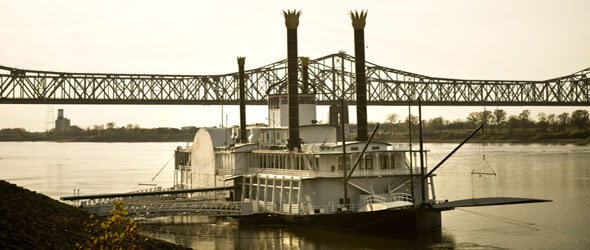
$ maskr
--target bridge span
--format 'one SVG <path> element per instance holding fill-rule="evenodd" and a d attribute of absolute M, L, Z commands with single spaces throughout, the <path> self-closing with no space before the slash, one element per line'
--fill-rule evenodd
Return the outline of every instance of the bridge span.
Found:
<path fill-rule="evenodd" d="M 183 75 L 84 73 L 58 72 L 18 69 L 0 65 L 0 103 L 25 104 L 168 104 L 199 105 L 238 104 L 239 97 L 238 72 L 220 75 Z M 513 106 L 517 105 L 540 106 L 590 106 L 590 68 L 569 75 L 541 81 L 479 80 L 471 80 L 431 77 L 380 66 L 367 61 L 366 65 L 367 83 L 367 104 L 372 105 L 407 105 L 409 100 L 423 99 L 422 105 L 450 105 L 461 106 L 476 105 Z M 315 93 L 318 104 L 336 104 L 343 96 L 350 105 L 355 102 L 355 62 L 352 56 L 342 53 L 337 53 L 310 60 L 300 58 L 299 69 L 299 86 L 301 92 Z M 265 105 L 267 95 L 287 92 L 287 64 L 285 59 L 265 66 L 246 71 L 246 103 L 250 105 Z"/>

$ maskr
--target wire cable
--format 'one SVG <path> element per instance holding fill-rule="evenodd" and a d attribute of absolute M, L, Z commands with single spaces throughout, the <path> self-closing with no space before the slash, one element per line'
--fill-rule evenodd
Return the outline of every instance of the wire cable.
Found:
<path fill-rule="evenodd" d="M 470 213 L 484 217 L 488 218 L 515 225 L 531 229 L 536 231 L 540 230 L 531 226 L 536 224 L 528 222 L 499 216 L 485 213 L 472 211 L 460 208 L 455 208 L 458 210 Z"/>

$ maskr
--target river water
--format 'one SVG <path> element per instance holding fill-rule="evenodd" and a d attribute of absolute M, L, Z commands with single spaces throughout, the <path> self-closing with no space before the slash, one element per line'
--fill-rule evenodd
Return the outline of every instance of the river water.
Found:
<path fill-rule="evenodd" d="M 590 249 L 590 147 L 573 145 L 507 144 L 467 144 L 462 148 L 440 168 L 435 179 L 436 199 L 441 200 L 452 200 L 486 196 L 525 197 L 554 200 L 548 203 L 467 208 L 443 212 L 443 226 L 441 231 L 420 235 L 381 236 L 331 232 L 301 228 L 239 228 L 232 222 L 213 222 L 203 218 L 195 218 L 191 223 L 168 225 L 164 224 L 142 225 L 144 232 L 149 235 L 200 249 Z M 130 191 L 145 188 L 141 183 L 154 183 L 167 187 L 172 185 L 173 162 L 166 163 L 172 156 L 174 148 L 184 143 L 64 143 L 42 142 L 0 142 L 0 178 L 57 199 L 61 196 L 73 195 L 76 188 L 82 195 L 89 194 Z M 428 155 L 428 166 L 433 167 L 453 149 L 457 144 L 426 144 L 426 148 L 431 151 Z M 152 181 L 162 167 L 162 172 Z"/>

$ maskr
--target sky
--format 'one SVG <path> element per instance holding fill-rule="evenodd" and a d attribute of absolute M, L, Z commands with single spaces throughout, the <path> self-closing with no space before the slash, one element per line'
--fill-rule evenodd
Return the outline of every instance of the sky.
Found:
<path fill-rule="evenodd" d="M 299 55 L 315 58 L 343 50 L 354 55 L 353 29 L 347 13 L 351 10 L 369 10 L 365 32 L 366 60 L 387 67 L 430 76 L 469 79 L 522 80 L 543 80 L 571 74 L 590 66 L 590 0 L 544 1 L 485 0 L 415 1 L 237 1 L 109 1 L 18 1 L 0 0 L 0 65 L 28 69 L 74 72 L 177 74 L 223 74 L 237 71 L 236 56 L 246 56 L 246 69 L 256 68 L 286 58 L 286 30 L 281 9 L 302 9 L 298 31 Z M 144 127 L 220 126 L 222 114 L 219 106 L 157 105 L 53 105 L 54 116 L 61 107 L 74 126 L 86 127 L 113 121 L 118 125 L 137 124 Z M 44 131 L 48 105 L 18 104 L 0 104 L 0 128 L 22 127 L 30 131 Z M 447 106 L 422 108 L 424 119 L 441 116 L 449 120 L 464 118 L 470 113 L 499 107 L 474 107 Z M 368 120 L 382 122 L 392 111 L 402 117 L 407 117 L 407 107 L 369 106 Z M 539 112 L 552 113 L 571 112 L 576 109 L 590 109 L 586 107 L 500 107 L 512 115 L 529 108 L 535 116 Z M 247 123 L 266 122 L 266 106 L 247 106 Z M 223 106 L 229 125 L 240 123 L 238 106 Z M 327 107 L 318 107 L 318 120 L 327 120 Z M 355 122 L 354 107 L 351 107 L 351 119 Z"/>

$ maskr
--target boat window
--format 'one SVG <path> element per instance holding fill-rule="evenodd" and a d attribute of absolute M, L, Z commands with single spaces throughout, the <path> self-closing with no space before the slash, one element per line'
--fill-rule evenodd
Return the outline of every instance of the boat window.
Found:
<path fill-rule="evenodd" d="M 358 164 L 359 170 L 365 170 L 365 164 L 363 156 L 361 156 L 361 159 L 360 159 Z"/>
<path fill-rule="evenodd" d="M 392 154 L 391 157 L 391 164 L 390 168 L 393 169 L 395 169 L 395 154 Z"/>
<path fill-rule="evenodd" d="M 379 146 L 372 146 L 372 150 L 379 150 Z"/>
<path fill-rule="evenodd" d="M 279 109 L 279 97 L 271 97 L 269 100 L 269 108 L 272 109 Z"/>
<path fill-rule="evenodd" d="M 368 170 L 372 170 L 373 168 L 373 156 L 367 156 L 365 157 L 366 169 Z"/>
<path fill-rule="evenodd" d="M 319 170 L 319 165 L 320 167 L 319 163 L 319 159 L 317 156 L 315 159 L 315 165 L 314 169 Z M 334 171 L 334 167 L 332 165 L 332 171 Z"/>
<path fill-rule="evenodd" d="M 351 150 L 353 151 L 357 151 L 360 149 L 357 147 L 351 147 Z"/>
<path fill-rule="evenodd" d="M 341 171 L 343 170 L 342 165 L 343 167 L 343 159 L 342 157 L 338 157 L 338 170 Z M 351 160 L 349 159 L 348 158 L 346 162 L 347 170 L 350 170 L 351 168 Z"/>
<path fill-rule="evenodd" d="M 380 158 L 379 162 L 380 166 L 380 169 L 387 169 L 389 164 L 388 163 L 388 156 L 386 155 L 381 155 Z"/>

